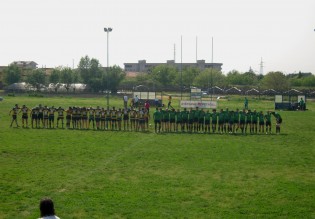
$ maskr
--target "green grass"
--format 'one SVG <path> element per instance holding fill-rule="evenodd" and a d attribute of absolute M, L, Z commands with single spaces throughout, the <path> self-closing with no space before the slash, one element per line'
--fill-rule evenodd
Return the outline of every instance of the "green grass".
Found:
<path fill-rule="evenodd" d="M 46 98 L 19 96 L 6 98 L 0 104 L 0 218 L 39 218 L 39 201 L 42 197 L 49 196 L 54 200 L 57 215 L 63 218 L 280 218 L 315 218 L 315 166 L 314 133 L 315 103 L 308 102 L 309 112 L 280 112 L 284 120 L 281 135 L 240 135 L 164 134 L 104 131 L 56 130 L 9 128 L 10 118 L 7 111 L 16 103 L 32 106 L 40 103 L 55 106 L 84 105 L 88 106 L 105 105 L 105 98 L 82 98 L 54 97 Z M 244 100 L 240 97 L 219 101 L 219 107 L 233 109 L 242 107 Z M 273 102 L 250 99 L 250 107 L 265 111 L 273 108 Z M 118 107 L 122 105 L 122 99 L 111 98 L 110 103 Z M 174 106 L 178 105 L 175 99 Z"/>

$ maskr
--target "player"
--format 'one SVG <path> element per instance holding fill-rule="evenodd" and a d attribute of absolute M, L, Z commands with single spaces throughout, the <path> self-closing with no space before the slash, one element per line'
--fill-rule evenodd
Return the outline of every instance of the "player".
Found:
<path fill-rule="evenodd" d="M 170 111 L 168 109 L 167 107 L 163 113 L 163 117 L 165 128 L 165 132 L 169 132 L 170 130 Z"/>
<path fill-rule="evenodd" d="M 176 132 L 175 121 L 176 123 L 176 112 L 174 108 L 171 108 L 173 109 L 169 112 L 170 118 L 170 131 L 173 132 L 173 131 Z"/>
<path fill-rule="evenodd" d="M 136 124 L 134 123 L 136 123 L 135 119 L 136 121 L 136 116 L 137 112 L 133 109 L 135 108 L 131 108 L 130 113 L 129 111 L 130 121 L 130 129 L 131 131 L 136 130 Z"/>
<path fill-rule="evenodd" d="M 49 117 L 48 115 L 49 121 L 49 128 L 54 128 L 54 114 L 56 110 L 53 105 L 51 108 L 48 108 L 48 113 Z"/>
<path fill-rule="evenodd" d="M 144 122 L 145 124 L 144 113 L 144 108 L 141 108 L 138 112 L 138 129 L 136 130 L 143 131 L 141 132 L 145 131 L 145 126 Z"/>
<path fill-rule="evenodd" d="M 16 123 L 16 127 L 19 127 L 17 120 L 17 115 L 20 109 L 18 105 L 19 104 L 15 104 L 15 105 L 11 110 L 9 113 L 9 117 L 10 115 L 12 116 L 12 120 L 10 126 L 11 128 L 14 121 Z"/>
<path fill-rule="evenodd" d="M 215 108 L 214 110 L 213 108 L 212 112 L 211 117 L 212 122 L 211 120 L 212 128 L 212 132 L 215 133 L 217 129 L 217 121 L 218 115 Z"/>
<path fill-rule="evenodd" d="M 198 131 L 202 133 L 205 133 L 204 128 L 205 117 L 205 113 L 203 109 L 202 108 L 199 112 L 198 123 L 199 123 L 198 126 Z"/>
<path fill-rule="evenodd" d="M 263 133 L 264 131 L 264 116 L 263 111 L 260 111 L 259 115 L 258 113 L 259 123 L 259 133 Z"/>
<path fill-rule="evenodd" d="M 96 106 L 98 107 L 95 109 L 95 115 L 96 129 L 99 130 L 100 128 L 101 117 L 101 113 L 102 109 L 101 110 L 100 106 Z"/>
<path fill-rule="evenodd" d="M 30 115 L 31 113 L 31 125 L 33 129 L 34 127 L 34 122 L 35 124 L 36 129 L 38 126 L 38 107 L 33 107 L 35 108 L 32 108 Z"/>
<path fill-rule="evenodd" d="M 252 113 L 252 133 L 253 133 L 257 134 L 258 128 L 258 124 L 257 126 L 258 120 L 258 114 L 255 108 L 254 111 Z"/>
<path fill-rule="evenodd" d="M 205 113 L 205 117 L 204 115 L 205 121 L 205 133 L 210 133 L 210 126 L 211 118 L 211 114 L 208 109 Z"/>
<path fill-rule="evenodd" d="M 129 112 L 127 108 L 124 108 L 123 115 L 123 121 L 124 127 L 124 131 L 129 131 Z"/>
<path fill-rule="evenodd" d="M 176 123 L 175 124 L 175 132 L 179 132 L 179 125 L 181 128 L 181 132 L 183 132 L 183 128 L 182 123 L 183 122 L 182 119 L 182 112 L 181 114 L 180 109 L 177 109 L 175 116 Z"/>
<path fill-rule="evenodd" d="M 61 119 L 62 128 L 63 130 L 64 126 L 64 112 L 65 110 L 59 106 L 57 110 L 57 116 L 58 114 L 57 121 L 57 129 L 59 126 L 59 122 Z"/>
<path fill-rule="evenodd" d="M 114 106 L 111 111 L 111 129 L 113 130 L 117 130 L 117 111 Z"/>
<path fill-rule="evenodd" d="M 229 134 L 233 134 L 234 132 L 233 126 L 234 124 L 234 118 L 235 114 L 233 110 L 231 111 L 229 111 L 229 115 L 228 120 L 229 118 L 228 123 L 228 130 Z"/>
<path fill-rule="evenodd" d="M 43 111 L 43 121 L 44 125 L 43 128 L 48 128 L 49 113 L 49 108 L 46 106 L 44 106 Z"/>
<path fill-rule="evenodd" d="M 88 111 L 86 107 L 82 107 L 81 111 L 82 127 L 80 128 L 84 129 L 87 129 L 88 127 Z"/>
<path fill-rule="evenodd" d="M 272 115 L 275 117 L 276 121 L 276 134 L 280 134 L 280 127 L 282 122 L 282 118 L 278 112 L 272 112 Z"/>
<path fill-rule="evenodd" d="M 90 107 L 86 110 L 88 110 L 88 114 L 89 120 L 88 125 L 88 129 L 90 129 L 90 126 L 92 122 L 93 130 L 95 129 L 95 109 L 94 109 L 91 107 Z"/>
<path fill-rule="evenodd" d="M 105 110 L 103 106 L 100 112 L 101 112 L 101 127 L 99 127 L 103 130 L 109 130 L 109 126 L 108 125 L 110 122 L 110 112 L 109 108 L 107 111 L 107 109 Z"/>
<path fill-rule="evenodd" d="M 182 132 L 188 131 L 188 124 L 189 118 L 189 114 L 186 108 L 185 107 L 183 111 L 181 111 L 182 122 L 181 127 Z"/>
<path fill-rule="evenodd" d="M 40 123 L 42 123 L 42 127 L 44 127 L 43 113 L 44 107 L 43 108 L 41 104 L 39 104 L 38 109 L 38 126 L 40 129 Z"/>
<path fill-rule="evenodd" d="M 224 128 L 225 115 L 225 111 L 224 113 L 223 109 L 221 109 L 218 115 L 219 132 L 219 133 L 223 134 Z"/>
<path fill-rule="evenodd" d="M 239 118 L 239 114 L 240 114 L 238 107 L 234 113 L 234 118 L 233 129 L 233 133 L 237 133 L 239 128 L 240 128 Z"/>
<path fill-rule="evenodd" d="M 66 111 L 66 128 L 69 129 L 70 129 L 71 120 L 72 118 L 71 119 L 72 113 L 72 107 L 69 107 Z"/>
<path fill-rule="evenodd" d="M 26 124 L 26 125 L 25 127 L 28 128 L 28 112 L 30 111 L 28 107 L 25 106 L 27 105 L 23 105 L 22 108 L 21 108 L 19 113 L 22 113 L 22 127 L 24 128 L 24 124 Z"/>
<path fill-rule="evenodd" d="M 117 112 L 117 120 L 118 130 L 121 131 L 122 125 L 122 117 L 123 113 L 120 107 Z"/>
<path fill-rule="evenodd" d="M 246 116 L 245 131 L 245 135 L 247 132 L 247 127 L 249 127 L 250 131 L 251 134 L 252 127 L 250 126 L 252 126 L 251 115 L 251 110 L 249 110 L 246 112 Z"/>
<path fill-rule="evenodd" d="M 193 119 L 194 117 L 193 122 L 193 126 L 192 128 L 195 133 L 199 131 L 199 114 L 200 112 L 198 107 L 196 107 L 195 110 L 191 110 L 193 111 Z"/>
<path fill-rule="evenodd" d="M 269 134 L 267 133 L 271 134 L 271 115 L 270 111 L 267 111 L 267 112 L 264 117 L 265 117 L 266 130 L 266 134 Z"/>
<path fill-rule="evenodd" d="M 242 134 L 245 134 L 245 126 L 246 116 L 246 112 L 244 108 L 239 114 L 239 121 Z"/>
<path fill-rule="evenodd" d="M 149 122 L 150 116 L 149 112 L 145 107 L 144 109 L 144 113 L 145 125 L 145 129 L 148 130 L 149 130 Z"/>
<path fill-rule="evenodd" d="M 162 116 L 161 109 L 157 109 L 159 108 L 157 106 L 156 109 L 154 113 L 153 114 L 153 118 L 155 126 L 154 129 L 155 127 L 155 133 L 159 133 L 158 132 L 160 133 L 161 129 L 161 122 Z"/>

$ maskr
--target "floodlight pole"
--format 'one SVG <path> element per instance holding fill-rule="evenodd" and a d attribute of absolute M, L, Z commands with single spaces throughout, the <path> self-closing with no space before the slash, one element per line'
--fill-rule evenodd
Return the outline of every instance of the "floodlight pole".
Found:
<path fill-rule="evenodd" d="M 104 28 L 104 30 L 107 34 L 107 66 L 106 70 L 107 74 L 107 108 L 109 108 L 109 71 L 108 73 L 109 67 L 109 34 L 113 29 L 109 27 L 110 28 Z"/>

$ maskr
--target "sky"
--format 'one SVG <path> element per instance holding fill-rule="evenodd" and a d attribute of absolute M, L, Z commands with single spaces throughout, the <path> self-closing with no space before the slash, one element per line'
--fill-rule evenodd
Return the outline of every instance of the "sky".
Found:
<path fill-rule="evenodd" d="M 256 73 L 260 73 L 260 64 L 263 59 L 263 74 L 273 71 L 281 71 L 286 74 L 302 71 L 315 73 L 315 0 L 309 0 L 26 0 L 0 0 L 0 66 L 4 66 L 16 61 L 35 61 L 39 67 L 77 66 L 81 57 L 87 55 L 91 58 L 97 58 L 103 66 L 107 66 L 107 35 L 104 31 L 104 27 L 110 27 L 114 29 L 109 34 L 109 65 L 118 65 L 123 67 L 123 63 L 137 62 L 143 60 L 156 63 L 174 59 L 174 44 L 175 46 L 175 62 L 196 62 L 196 58 L 208 62 L 223 63 L 222 69 L 224 73 L 234 70 L 245 72 L 251 67 Z M 198 39 L 196 55 L 196 38 Z M 212 38 L 213 40 L 213 57 L 212 54 Z"/>

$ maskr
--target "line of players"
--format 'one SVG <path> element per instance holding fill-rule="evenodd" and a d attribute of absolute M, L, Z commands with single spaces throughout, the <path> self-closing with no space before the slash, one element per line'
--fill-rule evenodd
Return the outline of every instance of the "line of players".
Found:
<path fill-rule="evenodd" d="M 57 114 L 57 119 L 56 128 L 64 128 L 64 117 L 66 121 L 65 127 L 69 129 L 89 129 L 91 128 L 99 130 L 109 130 L 142 131 L 148 130 L 148 124 L 150 116 L 148 109 L 139 107 L 138 109 L 117 109 L 114 107 L 111 109 L 107 108 L 105 109 L 98 106 L 96 108 L 88 107 L 69 107 L 68 109 L 64 109 L 61 107 L 55 108 L 54 106 L 50 107 L 40 105 L 31 109 L 24 105 L 20 107 L 16 104 L 14 108 L 10 111 L 9 115 L 12 115 L 12 120 L 10 126 L 11 128 L 14 121 L 17 127 L 19 127 L 17 120 L 18 114 L 22 113 L 22 127 L 28 127 L 28 119 L 30 114 L 31 120 L 31 128 L 55 128 L 55 114 Z"/>
<path fill-rule="evenodd" d="M 173 110 L 157 108 L 153 115 L 155 132 L 181 132 L 210 133 L 212 127 L 212 133 L 237 133 L 239 129 L 244 134 L 246 134 L 248 129 L 250 134 L 267 132 L 265 134 L 271 133 L 271 114 L 276 118 L 276 133 L 280 133 L 280 124 L 282 123 L 282 119 L 279 113 L 268 111 L 264 114 L 262 111 L 258 112 L 254 109 L 253 111 L 244 109 L 241 111 L 238 109 L 230 111 L 227 108 L 224 112 L 222 108 L 218 113 L 215 108 L 211 111 L 196 108 L 188 110 L 185 107 L 183 111 L 172 109 Z"/>
<path fill-rule="evenodd" d="M 99 107 L 94 108 L 90 107 L 70 107 L 67 109 L 43 106 L 41 105 L 30 109 L 24 105 L 20 108 L 17 104 L 10 112 L 12 116 L 11 128 L 14 120 L 18 128 L 17 115 L 22 113 L 22 127 L 28 127 L 28 115 L 31 115 L 31 124 L 32 128 L 55 128 L 55 112 L 57 115 L 57 121 L 56 128 L 60 127 L 58 123 L 61 123 L 61 128 L 64 128 L 64 114 L 66 119 L 66 128 L 80 129 L 117 130 L 146 131 L 149 127 L 149 120 L 150 118 L 149 109 L 139 107 L 137 110 L 133 108 L 129 109 L 120 109 L 116 110 L 114 106 L 112 109 Z M 280 126 L 282 119 L 280 115 L 276 112 L 267 111 L 266 113 L 242 109 L 242 111 L 236 110 L 229 111 L 221 109 L 218 113 L 215 108 L 212 111 L 200 109 L 197 108 L 188 110 L 184 107 L 183 111 L 173 109 L 167 109 L 157 108 L 153 114 L 153 118 L 155 126 L 155 132 L 179 132 L 210 133 L 212 128 L 212 133 L 237 133 L 239 129 L 245 135 L 249 129 L 249 133 L 271 133 L 271 116 L 273 115 L 276 119 L 276 133 L 280 133 Z"/>

